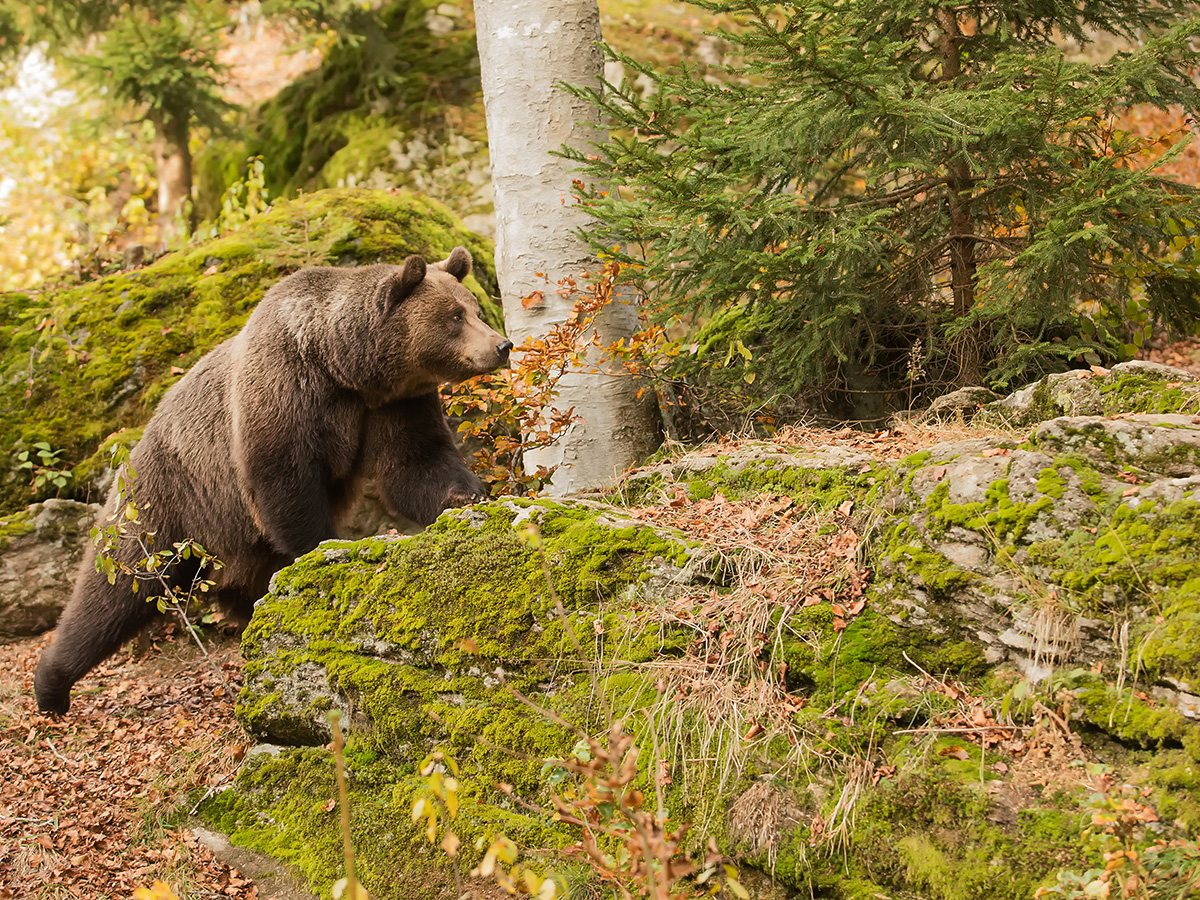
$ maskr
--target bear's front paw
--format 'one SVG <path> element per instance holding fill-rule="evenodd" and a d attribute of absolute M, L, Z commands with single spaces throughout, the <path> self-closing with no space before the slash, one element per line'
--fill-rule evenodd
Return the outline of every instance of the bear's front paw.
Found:
<path fill-rule="evenodd" d="M 467 506 L 486 500 L 488 496 L 483 484 L 477 478 L 472 482 L 465 481 L 454 484 L 449 489 L 443 504 L 443 509 Z"/>

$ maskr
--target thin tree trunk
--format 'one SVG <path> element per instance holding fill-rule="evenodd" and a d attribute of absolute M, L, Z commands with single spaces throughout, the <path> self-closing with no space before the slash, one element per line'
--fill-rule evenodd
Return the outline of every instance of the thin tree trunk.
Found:
<path fill-rule="evenodd" d="M 580 150 L 603 138 L 598 110 L 562 89 L 561 84 L 596 84 L 603 70 L 597 0 L 475 0 L 475 11 L 497 216 L 496 260 L 508 335 L 519 346 L 528 336 L 541 337 L 569 317 L 577 298 L 559 284 L 602 267 L 576 233 L 591 221 L 571 200 L 573 174 L 570 162 L 552 154 L 565 144 Z M 636 396 L 645 385 L 609 365 L 600 373 L 587 371 L 600 360 L 593 358 L 585 370 L 571 371 L 560 380 L 556 407 L 582 417 L 552 446 L 526 454 L 526 468 L 558 466 L 547 493 L 560 494 L 611 483 L 617 473 L 640 461 L 659 442 L 652 391 Z M 616 296 L 594 323 L 603 345 L 628 337 L 639 328 L 634 297 Z M 541 304 L 521 303 L 540 292 Z"/>
<path fill-rule="evenodd" d="M 950 165 L 949 194 L 951 283 L 956 317 L 961 318 L 968 315 L 976 304 L 974 291 L 977 274 L 977 264 L 975 255 L 974 222 L 970 208 L 970 194 L 973 184 L 969 166 L 965 160 L 959 159 Z M 982 336 L 975 326 L 961 332 L 956 352 L 958 371 L 956 381 L 959 386 L 979 385 L 983 378 Z M 943 8 L 937 13 L 941 30 L 939 49 L 942 60 L 942 80 L 953 81 L 961 75 L 960 56 L 961 35 L 955 9 Z"/>
<path fill-rule="evenodd" d="M 157 221 L 160 241 L 164 249 L 182 234 L 185 221 L 182 217 L 191 194 L 192 182 L 192 161 L 188 145 L 189 133 L 188 115 L 175 116 L 164 113 L 154 120 L 156 135 L 156 172 L 158 183 L 158 217 Z M 191 215 L 190 203 L 186 207 L 187 216 Z"/>

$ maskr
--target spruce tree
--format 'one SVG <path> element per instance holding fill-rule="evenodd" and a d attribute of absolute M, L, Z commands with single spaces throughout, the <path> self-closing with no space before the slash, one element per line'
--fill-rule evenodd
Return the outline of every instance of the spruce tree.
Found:
<path fill-rule="evenodd" d="M 631 264 L 625 272 L 649 290 L 662 315 L 706 320 L 696 365 L 712 378 L 713 365 L 781 392 L 846 387 L 855 377 L 896 392 L 892 405 L 902 405 L 907 385 L 933 393 L 954 385 L 1011 383 L 1046 370 L 1119 356 L 1130 325 L 1152 320 L 1190 329 L 1196 326 L 1200 221 L 1196 188 L 1165 179 L 1150 160 L 1153 141 L 1122 131 L 1119 115 L 1134 104 L 1177 105 L 1195 116 L 1200 100 L 1194 77 L 1200 21 L 1191 2 L 1017 0 L 1003 3 L 842 0 L 772 3 L 751 0 L 702 0 L 696 4 L 732 23 L 717 32 L 741 57 L 715 74 L 685 67 L 662 74 L 609 50 L 629 70 L 652 77 L 658 88 L 645 97 L 628 82 L 585 93 L 606 111 L 619 136 L 574 157 L 589 179 L 622 188 L 583 197 L 594 217 L 593 242 Z M 1114 35 L 1123 49 L 1097 61 L 1066 46 L 1093 51 L 1100 35 Z"/>

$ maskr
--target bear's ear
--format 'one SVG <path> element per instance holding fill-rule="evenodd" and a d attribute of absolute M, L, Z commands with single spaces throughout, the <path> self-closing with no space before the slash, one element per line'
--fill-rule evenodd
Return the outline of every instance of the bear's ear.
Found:
<path fill-rule="evenodd" d="M 432 267 L 445 271 L 461 282 L 472 270 L 473 261 L 470 252 L 462 246 L 456 246 L 445 260 L 432 264 Z"/>
<path fill-rule="evenodd" d="M 384 314 L 388 315 L 410 295 L 425 278 L 427 266 L 425 261 L 420 255 L 412 255 L 406 258 L 403 268 L 400 274 L 390 280 L 386 287 Z"/>

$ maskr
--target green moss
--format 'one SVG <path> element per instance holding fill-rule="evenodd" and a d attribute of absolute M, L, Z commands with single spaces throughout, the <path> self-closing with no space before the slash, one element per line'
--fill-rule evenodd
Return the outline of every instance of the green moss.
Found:
<path fill-rule="evenodd" d="M 1114 415 L 1120 413 L 1194 413 L 1200 410 L 1200 393 L 1195 386 L 1148 375 L 1124 374 L 1115 378 L 1098 379 L 1096 383 L 1104 402 L 1105 415 Z"/>
<path fill-rule="evenodd" d="M 1147 781 L 1156 789 L 1152 801 L 1162 821 L 1180 823 L 1194 834 L 1200 831 L 1200 728 L 1184 737 L 1184 748 L 1177 750 L 1157 750 L 1146 763 Z"/>
<path fill-rule="evenodd" d="M 1148 605 L 1161 620 L 1147 620 L 1145 616 L 1133 614 L 1133 635 L 1140 667 L 1152 676 L 1164 674 L 1195 684 L 1200 677 L 1200 650 L 1195 637 L 1200 630 L 1200 579 L 1195 572 L 1195 549 L 1200 541 L 1200 507 L 1191 499 L 1168 504 L 1144 501 L 1133 507 L 1125 497 L 1109 498 L 1100 512 L 1095 534 L 1081 529 L 1063 540 L 1039 546 L 1036 559 L 1048 580 L 1060 585 L 1091 611 L 1121 613 Z"/>
<path fill-rule="evenodd" d="M 977 898 L 1027 898 L 1047 875 L 1064 865 L 1087 862 L 1081 851 L 1079 817 L 1056 809 L 1021 809 L 1018 828 L 1007 830 L 997 826 L 989 795 L 975 782 L 940 779 L 929 773 L 904 775 L 881 782 L 861 806 L 850 857 L 852 874 L 869 876 L 872 880 L 929 900 L 973 900 Z"/>
<path fill-rule="evenodd" d="M 320 191 L 277 206 L 248 222 L 241 230 L 168 255 L 146 267 L 52 294 L 0 296 L 0 452 L 11 456 L 37 441 L 47 441 L 77 473 L 72 488 L 74 499 L 94 498 L 93 481 L 104 469 L 112 441 L 133 439 L 167 389 L 207 351 L 236 332 L 268 287 L 285 274 L 306 264 L 352 264 L 401 260 L 412 252 L 440 258 L 458 243 L 473 251 L 476 272 L 466 283 L 479 297 L 492 324 L 499 324 L 499 308 L 490 298 L 497 292 L 490 243 L 467 231 L 439 204 L 408 194 L 361 190 Z M 0 481 L 0 513 L 17 510 L 30 500 L 26 485 L 14 479 Z M 122 439 L 108 437 L 121 428 L 130 429 Z M 53 330 L 40 326 L 47 318 L 57 323 Z"/>
<path fill-rule="evenodd" d="M 953 525 L 990 535 L 997 541 L 1015 541 L 1020 539 L 1031 522 L 1043 512 L 1053 507 L 1053 497 L 1042 496 L 1029 503 L 1015 502 L 1009 496 L 1007 478 L 994 481 L 986 490 L 984 500 L 962 504 L 951 503 L 949 499 L 949 483 L 944 481 L 938 484 L 926 500 L 927 524 L 930 535 L 935 539 L 942 538 Z"/>
<path fill-rule="evenodd" d="M 520 708 L 501 705 L 479 675 L 501 668 L 517 690 L 537 693 L 545 678 L 538 661 L 575 659 L 557 664 L 564 678 L 588 664 L 576 656 L 565 629 L 572 628 L 583 647 L 594 645 L 593 610 L 601 598 L 614 599 L 650 576 L 650 562 L 657 558 L 681 565 L 688 559 L 688 547 L 643 527 L 610 527 L 596 523 L 596 511 L 559 504 L 516 500 L 475 507 L 468 516 L 450 513 L 422 534 L 401 540 L 374 539 L 325 545 L 276 575 L 274 593 L 262 604 L 243 637 L 247 679 L 281 676 L 296 666 L 311 663 L 321 666 L 339 692 L 355 698 L 380 746 L 405 747 L 433 737 L 477 734 L 482 727 L 476 719 L 483 704 L 510 739 L 522 734 L 530 741 L 525 751 L 563 749 L 546 734 L 540 740 L 522 724 L 530 719 Z M 239 713 L 250 728 L 259 728 L 277 704 L 248 696 Z M 386 659 L 405 659 L 403 664 L 361 658 L 355 635 L 370 633 Z M 543 552 L 510 525 L 514 517 L 531 517 L 538 523 Z M 277 632 L 307 637 L 301 648 L 275 648 L 270 641 Z M 442 724 L 416 714 L 417 707 L 434 709 Z M 569 612 L 564 622 L 554 610 L 556 597 Z M 616 629 L 620 623 L 611 617 L 605 624 Z"/>
<path fill-rule="evenodd" d="M 35 529 L 32 516 L 26 508 L 0 518 L 0 551 L 7 549 L 12 539 L 32 533 Z"/>
<path fill-rule="evenodd" d="M 899 461 L 898 466 L 903 469 L 916 469 L 921 467 L 930 459 L 932 455 L 931 451 L 923 450 L 908 456 Z"/>
<path fill-rule="evenodd" d="M 1073 691 L 1075 704 L 1080 716 L 1095 727 L 1129 745 L 1150 748 L 1182 746 L 1185 738 L 1200 729 L 1172 708 L 1153 706 L 1137 695 L 1139 691 L 1127 689 L 1119 691 L 1114 687 L 1098 682 Z"/>

